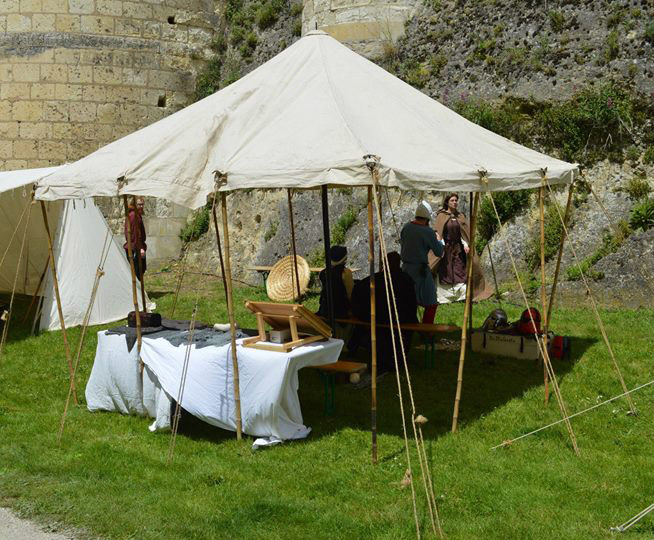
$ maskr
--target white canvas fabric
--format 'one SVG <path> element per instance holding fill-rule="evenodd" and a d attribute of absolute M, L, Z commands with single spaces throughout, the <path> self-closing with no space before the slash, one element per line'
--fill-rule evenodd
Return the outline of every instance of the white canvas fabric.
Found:
<path fill-rule="evenodd" d="M 469 121 L 339 43 L 322 31 L 310 33 L 257 69 L 226 88 L 162 120 L 129 135 L 40 180 L 36 198 L 48 200 L 122 194 L 138 194 L 164 198 L 192 209 L 202 206 L 215 185 L 214 172 L 226 173 L 227 183 L 222 190 L 249 188 L 308 188 L 326 184 L 370 185 L 372 179 L 363 156 L 370 154 L 379 156 L 380 183 L 405 189 L 453 191 L 514 190 L 541 186 L 541 171 L 546 169 L 550 183 L 570 183 L 578 167 L 516 144 Z M 480 170 L 487 171 L 488 184 L 480 182 Z"/>
<path fill-rule="evenodd" d="M 131 272 L 122 248 L 115 243 L 103 216 L 91 200 L 46 202 L 46 209 L 53 239 L 63 313 L 66 325 L 73 326 L 81 324 L 87 309 L 104 241 L 107 237 L 108 254 L 91 316 L 91 324 L 100 324 L 124 318 L 133 308 L 131 289 Z M 0 260 L 6 252 L 0 271 L 0 293 L 10 294 L 16 284 L 17 294 L 33 295 L 48 262 L 48 244 L 40 204 L 29 204 L 34 180 L 45 173 L 60 169 L 55 168 L 0 172 L 0 226 L 3 232 L 0 236 Z M 39 328 L 50 330 L 60 328 L 51 273 L 49 269 L 41 289 L 44 301 Z M 22 256 L 23 235 L 25 239 Z"/>

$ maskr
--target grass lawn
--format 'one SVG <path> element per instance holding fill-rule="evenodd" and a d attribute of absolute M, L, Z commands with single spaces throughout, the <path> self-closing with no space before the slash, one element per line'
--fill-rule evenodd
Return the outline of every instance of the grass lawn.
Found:
<path fill-rule="evenodd" d="M 0 502 L 24 515 L 86 531 L 89 535 L 110 538 L 415 538 L 410 491 L 400 486 L 406 468 L 395 379 L 389 375 L 378 382 L 379 466 L 370 466 L 370 392 L 342 385 L 336 389 L 336 414 L 330 418 L 323 415 L 323 389 L 315 369 L 300 371 L 300 395 L 305 423 L 314 429 L 308 439 L 253 453 L 249 437 L 239 444 L 233 434 L 184 418 L 172 465 L 165 465 L 170 435 L 148 432 L 149 419 L 109 413 L 89 413 L 82 404 L 70 411 L 61 446 L 55 439 L 67 391 L 67 370 L 59 331 L 30 338 L 27 329 L 14 325 L 0 365 Z M 443 527 L 448 538 L 610 538 L 609 527 L 622 523 L 654 501 L 654 385 L 633 395 L 640 416 L 628 416 L 624 398 L 572 420 L 582 455 L 575 457 L 562 424 L 500 450 L 490 451 L 490 447 L 560 418 L 555 400 L 543 405 L 542 367 L 538 363 L 470 355 L 466 361 L 459 433 L 449 434 L 459 353 L 440 352 L 435 369 L 424 368 L 420 350 L 413 350 L 411 372 L 418 412 L 430 418 L 424 433 Z M 572 309 L 555 309 L 553 330 L 573 337 L 573 360 L 554 363 L 570 413 L 622 392 L 588 305 Z M 629 388 L 654 379 L 654 310 L 601 312 Z M 188 278 L 175 317 L 189 317 L 199 289 L 199 320 L 211 322 L 227 318 L 220 284 L 197 276 Z M 172 304 L 172 276 L 151 276 L 149 284 L 160 313 L 169 315 Z M 81 398 L 91 369 L 96 344 L 95 327 L 88 336 L 78 378 Z M 262 289 L 242 288 L 235 290 L 240 325 L 254 327 L 254 320 L 242 307 L 244 299 L 266 299 Z M 654 515 L 650 515 L 629 531 L 631 538 L 654 538 Z M 436 320 L 460 324 L 462 305 L 440 307 Z M 480 324 L 494 304 L 475 305 L 475 324 Z M 428 535 L 428 509 L 420 498 L 420 518 Z M 505 306 L 512 320 L 518 317 L 521 307 Z M 69 334 L 74 351 L 80 331 L 72 328 Z M 307 303 L 315 308 L 314 296 Z"/>

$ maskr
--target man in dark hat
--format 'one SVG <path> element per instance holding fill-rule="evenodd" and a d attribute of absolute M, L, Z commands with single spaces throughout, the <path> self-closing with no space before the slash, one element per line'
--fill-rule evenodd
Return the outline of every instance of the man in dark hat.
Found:
<path fill-rule="evenodd" d="M 332 267 L 332 275 L 331 286 L 333 303 L 334 317 L 339 318 L 345 318 L 349 317 L 350 311 L 350 300 L 354 284 L 351 270 L 346 268 L 345 264 L 347 260 L 347 247 L 335 245 L 330 248 L 329 255 Z M 327 280 L 326 269 L 323 269 L 319 275 L 322 287 L 318 314 L 324 317 L 328 317 Z"/>

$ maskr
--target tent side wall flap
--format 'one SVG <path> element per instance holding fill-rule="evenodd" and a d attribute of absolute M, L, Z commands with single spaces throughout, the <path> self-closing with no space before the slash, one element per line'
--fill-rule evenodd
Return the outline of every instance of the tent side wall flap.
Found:
<path fill-rule="evenodd" d="M 46 208 L 53 235 L 54 251 L 65 323 L 67 327 L 83 323 L 105 240 L 108 253 L 104 267 L 105 273 L 100 280 L 96 299 L 91 313 L 90 324 L 101 324 L 123 319 L 133 308 L 130 286 L 131 276 L 129 266 L 121 248 L 113 238 L 107 223 L 91 199 L 78 201 L 58 201 L 46 203 Z M 39 204 L 29 205 L 30 219 L 21 261 L 18 263 L 27 215 L 23 213 L 30 201 L 32 180 L 55 168 L 6 172 L 0 172 L 0 221 L 3 233 L 0 237 L 0 257 L 6 252 L 6 257 L 0 269 L 0 294 L 10 295 L 16 280 L 16 294 L 33 295 L 48 261 L 48 242 Z M 41 292 L 43 302 L 40 329 L 56 330 L 60 328 L 51 272 L 48 268 Z"/>

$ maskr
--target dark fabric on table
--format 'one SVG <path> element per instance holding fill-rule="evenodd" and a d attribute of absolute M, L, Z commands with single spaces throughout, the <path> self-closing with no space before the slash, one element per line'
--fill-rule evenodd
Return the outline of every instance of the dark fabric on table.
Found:
<path fill-rule="evenodd" d="M 190 321 L 162 319 L 162 327 L 148 328 L 143 328 L 141 332 L 142 336 L 146 336 L 153 339 L 164 338 L 175 347 L 188 344 L 189 338 Z M 224 332 L 216 330 L 204 323 L 196 322 L 192 342 L 197 348 L 201 348 L 211 346 L 220 347 L 228 344 L 231 340 L 230 332 Z M 128 350 L 130 353 L 137 341 L 137 335 L 136 328 L 132 328 L 125 326 L 112 328 L 107 330 L 107 334 L 112 335 L 125 335 Z M 238 329 L 236 330 L 236 339 L 247 337 L 247 334 Z"/>

